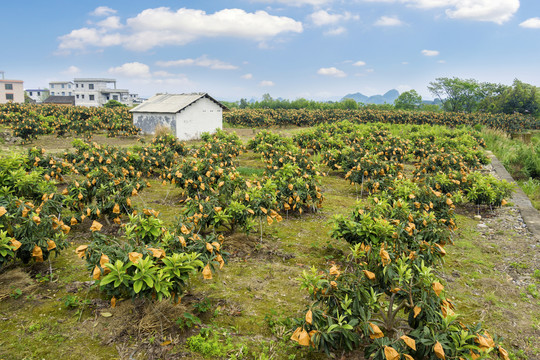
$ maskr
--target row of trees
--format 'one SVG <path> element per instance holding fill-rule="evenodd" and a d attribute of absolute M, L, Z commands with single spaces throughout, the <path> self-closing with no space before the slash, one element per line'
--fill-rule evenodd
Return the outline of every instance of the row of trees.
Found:
<path fill-rule="evenodd" d="M 249 101 L 243 98 L 239 101 L 235 102 L 227 102 L 223 101 L 221 102 L 229 108 L 250 109 L 297 109 L 320 110 L 340 109 L 343 110 L 353 110 L 361 108 L 364 105 L 358 103 L 353 99 L 344 99 L 338 102 L 329 101 L 327 102 L 321 102 L 313 100 L 308 100 L 304 98 L 299 98 L 291 101 L 287 99 L 273 99 L 269 93 L 262 95 L 262 100 L 258 101 Z M 392 108 L 392 105 L 388 105 L 384 105 Z"/>
<path fill-rule="evenodd" d="M 471 113 L 477 111 L 495 113 L 504 113 L 508 114 L 517 113 L 540 116 L 540 89 L 533 85 L 528 84 L 516 79 L 511 86 L 486 82 L 481 83 L 473 79 L 462 79 L 455 77 L 453 78 L 437 78 L 434 82 L 430 82 L 429 90 L 433 95 L 441 100 L 443 109 L 447 111 Z"/>
<path fill-rule="evenodd" d="M 430 83 L 428 89 L 441 104 L 440 109 L 444 111 L 469 113 L 478 112 L 513 114 L 518 113 L 529 115 L 540 116 L 540 88 L 515 79 L 511 86 L 485 82 L 481 83 L 473 79 L 466 79 L 441 77 Z M 413 89 L 402 93 L 394 102 L 394 108 L 405 110 L 428 110 L 433 111 L 433 105 L 426 105 L 421 96 Z"/>
<path fill-rule="evenodd" d="M 511 86 L 496 83 L 480 82 L 474 79 L 466 79 L 441 77 L 430 83 L 428 89 L 435 99 L 432 103 L 427 102 L 414 90 L 404 92 L 395 100 L 394 104 L 385 104 L 379 105 L 358 103 L 352 99 L 344 99 L 338 102 L 321 102 L 300 98 L 292 101 L 285 99 L 274 99 L 268 94 L 264 94 L 261 101 L 250 101 L 243 99 L 237 102 L 224 102 L 229 108 L 252 109 L 310 109 L 315 110 L 338 109 L 351 110 L 365 108 L 370 108 L 383 110 L 388 109 L 461 112 L 465 113 L 480 112 L 513 114 L 517 113 L 540 116 L 540 89 L 533 85 L 528 84 L 516 79 Z"/>

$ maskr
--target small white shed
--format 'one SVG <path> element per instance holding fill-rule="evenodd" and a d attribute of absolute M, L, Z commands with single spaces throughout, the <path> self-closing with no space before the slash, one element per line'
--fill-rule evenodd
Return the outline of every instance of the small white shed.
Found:
<path fill-rule="evenodd" d="M 170 127 L 179 140 L 185 140 L 198 139 L 203 132 L 213 132 L 217 129 L 222 129 L 222 112 L 227 109 L 224 105 L 214 99 L 206 93 L 192 93 L 188 94 L 158 94 L 145 101 L 141 104 L 130 110 L 133 114 L 133 121 L 134 125 L 141 129 L 143 133 L 154 134 L 156 126 L 160 125 Z"/>

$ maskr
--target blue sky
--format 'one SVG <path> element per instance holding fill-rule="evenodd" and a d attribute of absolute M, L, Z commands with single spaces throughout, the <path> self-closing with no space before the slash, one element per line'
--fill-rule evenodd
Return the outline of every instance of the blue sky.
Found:
<path fill-rule="evenodd" d="M 317 100 L 338 100 L 347 93 L 361 92 L 367 95 L 381 94 L 393 88 L 401 92 L 415 88 L 425 99 L 432 99 L 426 86 L 438 77 L 472 78 L 482 81 L 509 84 L 516 78 L 540 87 L 540 1 L 534 0 L 274 0 L 188 1 L 96 1 L 82 0 L 40 1 L 30 0 L 23 3 L 2 2 L 2 20 L 4 31 L 0 69 L 6 72 L 6 79 L 23 79 L 25 88 L 47 87 L 49 81 L 70 80 L 76 77 L 94 77 L 117 78 L 117 88 L 125 88 L 146 98 L 160 92 L 178 93 L 204 91 L 219 99 L 233 101 L 242 98 L 260 98 L 262 94 L 291 99 L 302 97 Z"/>

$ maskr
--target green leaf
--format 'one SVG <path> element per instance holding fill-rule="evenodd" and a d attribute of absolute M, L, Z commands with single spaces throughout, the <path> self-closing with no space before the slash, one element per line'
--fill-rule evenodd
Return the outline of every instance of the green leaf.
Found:
<path fill-rule="evenodd" d="M 134 291 L 138 294 L 141 290 L 143 285 L 143 281 L 139 280 L 138 280 L 134 283 L 133 287 Z"/>

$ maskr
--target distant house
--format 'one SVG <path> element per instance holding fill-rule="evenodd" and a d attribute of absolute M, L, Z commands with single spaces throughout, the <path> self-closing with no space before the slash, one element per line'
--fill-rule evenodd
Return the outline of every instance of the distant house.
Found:
<path fill-rule="evenodd" d="M 24 95 L 23 80 L 10 80 L 0 79 L 0 104 L 4 104 L 9 102 L 20 103 L 24 103 Z"/>
<path fill-rule="evenodd" d="M 61 96 L 51 95 L 41 103 L 46 104 L 53 104 L 69 106 L 74 106 L 75 104 L 75 96 Z"/>
<path fill-rule="evenodd" d="M 74 83 L 70 81 L 53 81 L 49 83 L 50 93 L 51 96 L 72 96 L 74 93 Z"/>
<path fill-rule="evenodd" d="M 213 132 L 217 129 L 222 129 L 222 111 L 227 109 L 224 105 L 214 99 L 206 93 L 191 93 L 189 94 L 157 94 L 136 107 L 130 110 L 133 114 L 133 121 L 134 125 L 140 128 L 144 133 L 153 134 L 158 125 L 166 126 L 170 128 L 179 140 L 185 140 L 198 139 L 203 132 Z"/>
<path fill-rule="evenodd" d="M 35 102 L 36 103 L 42 103 L 50 94 L 48 89 L 26 89 L 25 91 L 29 98 Z"/>

